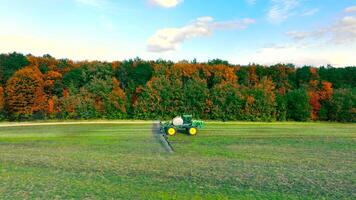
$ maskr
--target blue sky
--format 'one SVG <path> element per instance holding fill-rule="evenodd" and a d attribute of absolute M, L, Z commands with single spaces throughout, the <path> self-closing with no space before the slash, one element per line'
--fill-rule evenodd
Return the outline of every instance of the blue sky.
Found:
<path fill-rule="evenodd" d="M 184 59 L 190 60 L 195 58 L 199 61 L 205 61 L 216 58 L 224 59 L 236 64 L 246 64 L 250 63 L 271 64 L 282 62 L 287 63 L 291 62 L 300 65 L 322 65 L 331 64 L 335 66 L 356 65 L 356 0 L 350 0 L 115 0 L 0 0 L 0 53 L 6 53 L 15 51 L 37 55 L 42 55 L 48 53 L 58 58 L 69 58 L 75 60 L 105 60 L 110 61 L 138 57 L 146 59 L 168 59 L 176 61 Z"/>

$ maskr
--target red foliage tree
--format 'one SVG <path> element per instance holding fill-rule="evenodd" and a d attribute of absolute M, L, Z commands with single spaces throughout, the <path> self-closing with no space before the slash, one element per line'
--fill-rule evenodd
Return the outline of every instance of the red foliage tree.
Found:
<path fill-rule="evenodd" d="M 320 95 L 322 100 L 327 100 L 331 99 L 333 92 L 332 83 L 331 83 L 327 81 L 322 81 L 322 90 L 320 91 Z"/>
<path fill-rule="evenodd" d="M 318 114 L 320 110 L 322 105 L 320 104 L 324 101 L 327 101 L 331 99 L 332 97 L 333 92 L 332 83 L 326 81 L 322 81 L 321 84 L 321 86 L 317 80 L 314 80 L 309 82 L 311 83 L 310 88 L 308 94 L 310 98 L 309 102 L 312 108 L 311 117 L 312 120 L 317 120 L 318 118 Z"/>
<path fill-rule="evenodd" d="M 320 95 L 318 91 L 310 91 L 308 92 L 309 100 L 309 104 L 310 104 L 312 108 L 311 117 L 312 120 L 316 120 L 318 117 L 318 113 L 321 107 L 320 100 Z"/>

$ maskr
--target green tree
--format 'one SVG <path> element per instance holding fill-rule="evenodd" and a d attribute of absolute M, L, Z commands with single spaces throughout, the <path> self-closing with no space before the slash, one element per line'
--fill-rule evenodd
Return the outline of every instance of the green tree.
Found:
<path fill-rule="evenodd" d="M 212 59 L 214 60 L 209 60 L 207 64 L 210 65 L 221 65 L 230 66 L 230 63 L 228 61 L 219 59 Z"/>
<path fill-rule="evenodd" d="M 334 121 L 347 122 L 356 122 L 356 89 L 337 89 L 339 90 L 335 90 L 332 99 L 330 107 L 329 116 L 330 114 L 330 119 Z"/>
<path fill-rule="evenodd" d="M 239 89 L 236 84 L 228 83 L 221 83 L 216 85 L 211 89 L 210 94 L 210 98 L 206 105 L 209 112 L 206 117 L 211 119 L 232 120 L 241 119 L 243 114 L 242 112 L 244 101 Z"/>
<path fill-rule="evenodd" d="M 240 67 L 236 72 L 236 74 L 238 78 L 238 84 L 244 86 L 249 86 L 249 72 L 247 67 Z"/>
<path fill-rule="evenodd" d="M 209 95 L 209 90 L 208 90 L 206 81 L 198 79 L 190 79 L 184 84 L 183 89 L 183 93 L 184 105 L 186 105 L 182 108 L 184 109 L 184 113 L 189 113 L 194 114 L 194 117 L 202 118 L 203 117 L 208 117 L 206 111 L 206 103 L 208 99 Z"/>
<path fill-rule="evenodd" d="M 289 120 L 302 121 L 306 121 L 310 119 L 311 113 L 311 108 L 309 104 L 309 97 L 306 90 L 302 88 L 300 89 L 292 90 L 286 94 L 287 106 L 287 119 Z"/>
<path fill-rule="evenodd" d="M 127 89 L 131 91 L 134 91 L 138 86 L 142 86 L 146 84 L 151 78 L 153 74 L 153 70 L 152 65 L 150 62 L 142 61 L 143 60 L 136 58 L 138 59 L 132 60 L 124 61 L 115 73 L 116 77 L 121 83 L 124 89 Z"/>
<path fill-rule="evenodd" d="M 312 68 L 308 66 L 305 66 L 301 68 L 297 68 L 295 78 L 296 83 L 297 87 L 301 87 L 309 84 L 309 82 L 312 78 L 312 74 L 310 70 Z"/>
<path fill-rule="evenodd" d="M 64 75 L 63 79 L 63 83 L 64 87 L 69 88 L 74 92 L 78 92 L 80 90 L 78 89 L 82 87 L 86 84 L 86 80 L 85 69 L 83 68 L 77 68 L 73 69 Z"/>
<path fill-rule="evenodd" d="M 0 84 L 5 84 L 8 79 L 18 70 L 30 64 L 28 60 L 23 54 L 18 54 L 20 53 L 12 52 L 14 53 L 6 54 L 0 54 Z"/>
<path fill-rule="evenodd" d="M 126 98 L 125 94 L 121 88 L 118 81 L 114 78 L 108 76 L 104 79 L 95 77 L 88 83 L 83 87 L 88 93 L 90 98 L 92 98 L 94 102 L 94 106 L 97 112 L 97 117 L 103 117 L 111 119 L 120 119 L 126 116 Z"/>
<path fill-rule="evenodd" d="M 287 110 L 288 112 L 286 97 L 285 95 L 282 95 L 278 93 L 276 95 L 276 106 L 277 104 L 276 111 L 276 120 L 279 121 L 285 121 L 287 118 Z"/>
<path fill-rule="evenodd" d="M 184 106 L 185 108 L 183 93 L 182 91 L 183 85 L 182 81 L 178 79 L 171 79 L 164 76 L 159 77 L 154 77 L 149 81 L 145 87 L 138 88 L 137 95 L 137 99 L 134 103 L 133 101 L 134 115 L 136 118 L 145 119 L 166 118 L 170 118 L 184 113 Z"/>

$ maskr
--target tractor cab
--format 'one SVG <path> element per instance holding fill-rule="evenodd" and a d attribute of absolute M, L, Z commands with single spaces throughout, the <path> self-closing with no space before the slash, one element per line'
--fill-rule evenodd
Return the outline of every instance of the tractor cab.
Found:
<path fill-rule="evenodd" d="M 183 115 L 182 117 L 183 121 L 183 124 L 189 125 L 187 124 L 191 125 L 192 123 L 192 115 Z"/>

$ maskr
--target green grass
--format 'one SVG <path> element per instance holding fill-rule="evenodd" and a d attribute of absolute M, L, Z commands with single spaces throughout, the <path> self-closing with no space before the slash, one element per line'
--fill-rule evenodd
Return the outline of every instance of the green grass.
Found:
<path fill-rule="evenodd" d="M 151 124 L 110 124 L 54 125 L 15 127 L 0 127 L 0 199 L 175 199 L 356 199 L 356 124 L 318 123 L 224 123 L 210 122 L 195 138 L 182 134 L 169 138 L 176 152 L 172 154 L 167 153 L 153 135 Z"/>

